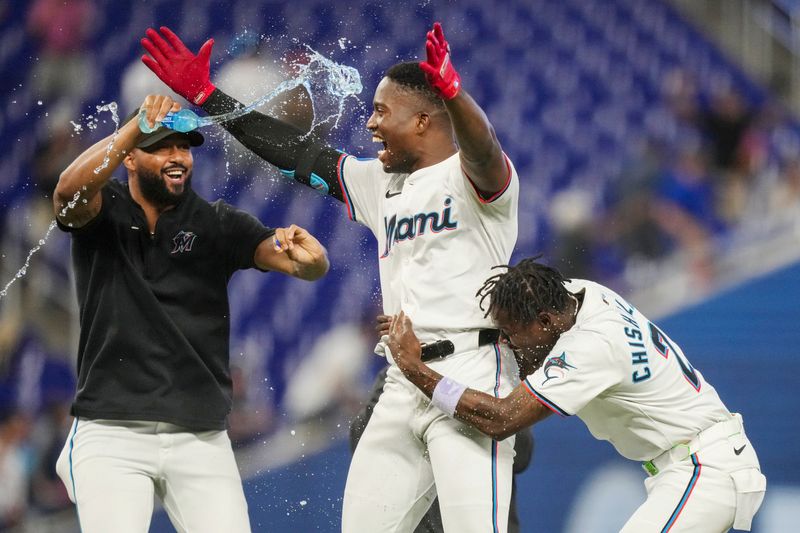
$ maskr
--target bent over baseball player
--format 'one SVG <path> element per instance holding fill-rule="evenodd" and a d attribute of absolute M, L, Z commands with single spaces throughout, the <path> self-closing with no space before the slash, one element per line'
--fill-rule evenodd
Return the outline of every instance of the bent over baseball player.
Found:
<path fill-rule="evenodd" d="M 319 279 L 329 267 L 323 246 L 302 227 L 267 228 L 256 218 L 220 200 L 210 204 L 191 189 L 194 160 L 191 150 L 205 141 L 199 132 L 180 133 L 161 127 L 147 134 L 141 132 L 136 117 L 141 111 L 151 126 L 179 107 L 169 96 L 151 95 L 118 131 L 85 150 L 62 172 L 53 197 L 59 227 L 72 236 L 72 256 L 80 315 L 77 394 L 71 409 L 75 419 L 56 467 L 76 508 L 83 533 L 140 533 L 149 530 L 155 495 L 160 498 L 177 532 L 250 533 L 247 506 L 225 423 L 232 404 L 232 381 L 228 363 L 230 317 L 227 283 L 237 270 L 252 268 L 276 271 L 307 280 Z M 122 165 L 127 172 L 127 181 L 112 180 L 111 174 Z"/>
<path fill-rule="evenodd" d="M 732 528 L 748 530 L 767 488 L 754 448 L 745 434 L 741 416 L 729 412 L 715 390 L 689 362 L 678 345 L 657 326 L 617 294 L 603 286 L 587 280 L 566 280 L 558 271 L 529 258 L 488 279 L 480 291 L 481 301 L 489 299 L 488 311 L 514 351 L 524 380 L 505 398 L 488 395 L 420 363 L 421 348 L 406 313 L 383 319 L 382 330 L 391 333 L 388 345 L 399 368 L 440 410 L 500 440 L 555 413 L 561 416 L 577 415 L 597 439 L 608 440 L 623 457 L 641 462 L 649 478 L 645 481 L 648 497 L 623 527 L 625 533 L 673 532 L 723 532 Z"/>
<path fill-rule="evenodd" d="M 350 218 L 369 227 L 377 239 L 384 312 L 392 315 L 404 309 L 416 316 L 416 332 L 426 344 L 425 357 L 433 369 L 493 396 L 509 393 L 518 373 L 510 350 L 497 344 L 498 334 L 473 297 L 494 264 L 508 261 L 517 237 L 518 176 L 503 151 L 485 114 L 462 88 L 439 23 L 427 35 L 425 62 L 401 63 L 390 68 L 375 90 L 373 112 L 365 126 L 381 146 L 377 159 L 363 160 L 314 143 L 295 128 L 255 111 L 224 125 L 244 145 L 297 180 L 324 191 L 345 204 Z M 443 414 L 393 366 L 388 373 L 384 391 L 352 459 L 344 495 L 342 529 L 345 533 L 407 532 L 413 530 L 437 494 L 445 532 L 506 532 L 512 477 L 513 439 L 499 442 Z M 210 39 L 195 56 L 171 31 L 162 27 L 160 33 L 150 29 L 142 42 L 149 55 L 142 60 L 172 89 L 212 114 L 223 114 L 241 106 L 209 82 Z"/>

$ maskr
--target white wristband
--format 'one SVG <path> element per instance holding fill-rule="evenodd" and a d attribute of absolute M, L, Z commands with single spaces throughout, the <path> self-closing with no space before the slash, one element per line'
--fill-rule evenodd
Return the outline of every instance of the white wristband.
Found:
<path fill-rule="evenodd" d="M 460 399 L 467 387 L 454 380 L 444 376 L 435 387 L 431 400 L 433 405 L 449 416 L 453 417 L 458 403 Z"/>

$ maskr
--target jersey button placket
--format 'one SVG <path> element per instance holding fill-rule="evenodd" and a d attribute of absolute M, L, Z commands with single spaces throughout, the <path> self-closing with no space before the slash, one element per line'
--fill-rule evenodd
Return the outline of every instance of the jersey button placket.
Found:
<path fill-rule="evenodd" d="M 411 286 L 410 274 L 411 266 L 411 259 L 408 254 L 408 250 L 404 250 L 405 254 L 402 260 L 402 272 L 401 277 L 403 280 L 401 302 L 403 309 L 407 311 L 407 307 L 409 302 L 408 292 L 407 287 Z M 408 242 L 409 248 L 412 243 Z"/>

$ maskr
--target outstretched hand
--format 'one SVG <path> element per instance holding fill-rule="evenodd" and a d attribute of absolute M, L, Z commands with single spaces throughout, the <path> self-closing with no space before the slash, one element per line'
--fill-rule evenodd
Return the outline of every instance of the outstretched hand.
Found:
<path fill-rule="evenodd" d="M 393 359 L 404 373 L 414 364 L 419 362 L 421 357 L 421 346 L 419 341 L 413 330 L 413 326 L 411 321 L 402 310 L 398 315 L 394 315 L 391 320 L 391 324 L 389 330 L 389 338 L 387 344 L 392 354 Z M 379 324 L 381 319 L 379 315 Z"/>
<path fill-rule="evenodd" d="M 166 26 L 162 26 L 159 33 L 150 27 L 146 31 L 146 37 L 140 41 L 149 55 L 142 55 L 142 62 L 149 68 L 168 86 L 174 91 L 193 103 L 199 105 L 203 103 L 216 88 L 210 81 L 210 56 L 214 42 L 211 38 L 203 44 L 196 55 L 189 50 L 177 35 Z"/>
<path fill-rule="evenodd" d="M 432 31 L 427 32 L 426 50 L 427 60 L 418 64 L 425 74 L 429 85 L 439 96 L 446 100 L 454 99 L 461 89 L 461 80 L 451 61 L 450 54 L 450 48 L 444 36 L 441 23 L 435 22 Z"/>

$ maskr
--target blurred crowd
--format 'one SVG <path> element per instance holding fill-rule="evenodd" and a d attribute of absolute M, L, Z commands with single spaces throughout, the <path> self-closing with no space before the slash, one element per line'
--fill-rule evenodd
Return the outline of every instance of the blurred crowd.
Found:
<path fill-rule="evenodd" d="M 789 113 L 773 101 L 754 102 L 724 83 L 712 94 L 700 91 L 691 73 L 678 68 L 664 76 L 660 98 L 665 120 L 677 128 L 669 136 L 638 138 L 620 172 L 597 190 L 581 188 L 560 189 L 541 206 L 550 236 L 540 250 L 570 276 L 595 279 L 624 291 L 633 290 L 632 275 L 669 260 L 691 274 L 693 290 L 702 292 L 717 276 L 715 256 L 742 226 L 762 223 L 766 218 L 797 217 L 800 212 L 800 149 L 797 132 Z M 70 424 L 69 407 L 74 388 L 76 310 L 68 265 L 68 239 L 57 239 L 42 248 L 0 302 L 0 530 L 11 528 L 27 515 L 55 513 L 69 506 L 66 493 L 53 467 Z M 0 283 L 10 282 L 36 244 L 52 229 L 51 195 L 60 172 L 86 147 L 70 120 L 79 115 L 97 75 L 92 41 L 94 0 L 34 0 L 28 8 L 27 32 L 36 42 L 38 60 L 29 75 L 28 89 L 48 105 L 48 126 L 42 130 L 33 158 L 26 162 L 30 178 L 22 200 L 0 214 Z M 338 324 L 325 333 L 297 364 L 289 365 L 286 390 L 279 407 L 254 377 L 265 373 L 261 360 L 233 359 L 234 409 L 230 420 L 232 441 L 241 446 L 265 436 L 286 420 L 311 421 L 326 417 L 346 417 L 358 410 L 379 364 L 369 356 L 375 339 L 369 316 Z M 275 86 L 281 77 L 267 72 L 275 61 L 266 59 L 257 34 L 232 42 L 220 83 L 233 94 L 249 100 L 266 75 Z M 122 82 L 122 99 L 129 108 L 151 90 L 164 90 L 154 78 L 143 75 L 137 58 Z M 244 172 L 261 162 L 236 157 Z M 309 122 L 290 107 L 283 116 L 297 118 L 300 126 Z M 247 82 L 241 71 L 259 74 L 259 82 Z M 314 396 L 308 396 L 307 382 L 317 379 Z M 503 116 L 491 116 L 495 123 L 503 122 Z M 525 170 L 519 170 L 525 188 Z"/>
<path fill-rule="evenodd" d="M 677 68 L 664 78 L 661 99 L 666 116 L 676 129 L 668 138 L 646 137 L 638 140 L 619 174 L 611 177 L 602 193 L 604 209 L 594 210 L 596 191 L 569 189 L 557 193 L 549 204 L 550 221 L 557 235 L 553 240 L 553 256 L 563 263 L 562 268 L 572 276 L 600 280 L 626 293 L 637 287 L 628 274 L 647 267 L 657 271 L 661 261 L 672 261 L 680 271 L 690 272 L 692 290 L 702 293 L 711 288 L 718 273 L 715 258 L 743 226 L 762 223 L 765 219 L 797 216 L 800 208 L 800 138 L 789 112 L 774 102 L 750 103 L 732 86 L 724 86 L 712 94 L 701 94 L 690 73 Z"/>
<path fill-rule="evenodd" d="M 74 317 L 68 276 L 62 250 L 43 248 L 42 254 L 0 304 L 0 481 L 0 531 L 22 523 L 27 514 L 48 514 L 64 509 L 69 503 L 66 491 L 55 473 L 55 464 L 70 424 L 69 408 L 75 385 L 74 368 L 70 330 Z M 52 102 L 49 125 L 37 146 L 36 157 L 29 161 L 31 185 L 22 213 L 5 213 L 0 219 L 1 265 L 4 285 L 25 262 L 27 253 L 46 233 L 53 218 L 50 196 L 61 171 L 83 148 L 73 135 L 69 120 L 83 100 L 95 74 L 87 46 L 93 27 L 94 0 L 77 0 L 66 3 L 58 0 L 34 0 L 28 7 L 26 34 L 36 41 L 38 60 L 29 74 L 30 87 L 42 101 Z"/>

